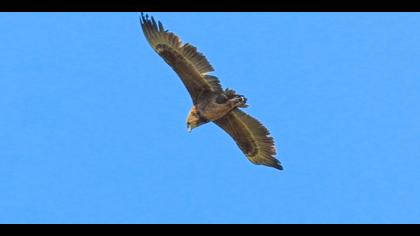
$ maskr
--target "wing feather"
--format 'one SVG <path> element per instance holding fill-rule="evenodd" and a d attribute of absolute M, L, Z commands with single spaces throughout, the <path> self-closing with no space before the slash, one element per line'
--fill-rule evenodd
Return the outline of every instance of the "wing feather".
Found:
<path fill-rule="evenodd" d="M 217 125 L 227 132 L 234 140 L 242 151 L 252 163 L 259 165 L 264 165 L 276 168 L 277 169 L 282 170 L 283 168 L 280 162 L 275 158 L 276 152 L 273 138 L 271 137 L 269 132 L 259 121 L 237 108 L 225 116 L 218 120 L 214 121 Z"/>
<path fill-rule="evenodd" d="M 197 48 L 187 43 L 183 45 L 178 36 L 164 29 L 163 25 L 160 21 L 156 23 L 153 17 L 150 18 L 142 14 L 140 20 L 141 26 L 146 37 L 149 43 L 152 47 L 173 69 L 181 79 L 191 96 L 194 104 L 195 104 L 200 94 L 206 91 L 212 91 L 219 92 L 221 88 L 219 80 L 214 76 L 206 75 L 210 72 L 214 71 L 214 69 L 203 54 L 197 51 Z"/>

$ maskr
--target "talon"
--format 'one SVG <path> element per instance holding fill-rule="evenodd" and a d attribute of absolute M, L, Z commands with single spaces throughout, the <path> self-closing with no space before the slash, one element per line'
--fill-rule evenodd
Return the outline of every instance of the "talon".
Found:
<path fill-rule="evenodd" d="M 243 108 L 246 108 L 250 106 L 247 104 L 242 104 L 237 107 Z"/>
<path fill-rule="evenodd" d="M 236 97 L 231 99 L 230 101 L 231 101 L 234 107 L 236 107 L 245 108 L 249 106 L 246 104 L 246 100 L 247 100 L 245 97 L 241 96 L 236 96 Z"/>

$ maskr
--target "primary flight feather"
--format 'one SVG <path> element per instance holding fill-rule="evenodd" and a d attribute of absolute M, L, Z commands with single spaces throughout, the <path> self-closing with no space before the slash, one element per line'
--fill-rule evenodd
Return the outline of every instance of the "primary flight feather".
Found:
<path fill-rule="evenodd" d="M 276 152 L 274 141 L 269 132 L 259 121 L 244 112 L 240 109 L 248 106 L 246 103 L 247 99 L 243 96 L 238 94 L 233 90 L 227 89 L 223 90 L 217 77 L 208 74 L 214 70 L 204 55 L 197 51 L 196 47 L 189 44 L 182 44 L 178 36 L 165 30 L 161 22 L 156 22 L 153 17 L 150 18 L 142 13 L 140 20 L 141 27 L 147 40 L 151 46 L 178 75 L 187 89 L 192 99 L 193 105 L 187 117 L 187 126 L 190 131 L 199 126 L 209 122 L 213 122 L 227 132 L 233 139 L 248 159 L 255 164 L 273 167 L 282 171 L 283 168 L 279 161 L 275 158 Z"/>

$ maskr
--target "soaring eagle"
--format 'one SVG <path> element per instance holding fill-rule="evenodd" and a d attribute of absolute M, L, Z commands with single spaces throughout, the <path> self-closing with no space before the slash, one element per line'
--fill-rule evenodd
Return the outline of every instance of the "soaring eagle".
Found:
<path fill-rule="evenodd" d="M 269 132 L 259 121 L 244 112 L 240 109 L 248 106 L 246 103 L 247 99 L 242 95 L 237 94 L 234 90 L 227 89 L 223 90 L 217 77 L 207 74 L 214 70 L 203 54 L 198 52 L 196 48 L 188 43 L 182 44 L 178 36 L 165 30 L 161 22 L 156 22 L 153 17 L 150 18 L 141 13 L 140 23 L 145 36 L 151 46 L 177 74 L 180 78 L 191 96 L 193 105 L 187 117 L 187 128 L 190 133 L 192 129 L 212 121 L 228 133 L 251 162 L 258 165 L 263 165 L 282 170 L 283 168 L 279 161 L 275 158 L 276 152 L 274 141 Z"/>

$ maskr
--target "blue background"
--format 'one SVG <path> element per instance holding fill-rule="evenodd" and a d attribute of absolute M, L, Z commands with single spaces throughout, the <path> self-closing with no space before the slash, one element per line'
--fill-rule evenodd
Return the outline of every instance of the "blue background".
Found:
<path fill-rule="evenodd" d="M 187 133 L 185 120 L 192 103 L 189 95 L 176 75 L 148 45 L 139 27 L 138 13 L 0 13 L 0 223 L 420 223 L 420 106 L 420 13 L 151 13 L 185 42 L 191 43 L 208 57 L 223 85 L 247 96 L 250 107 L 245 110 L 269 127 L 276 141 L 279 159 L 284 164 L 285 171 L 251 164 L 227 134 L 212 123 Z"/>

